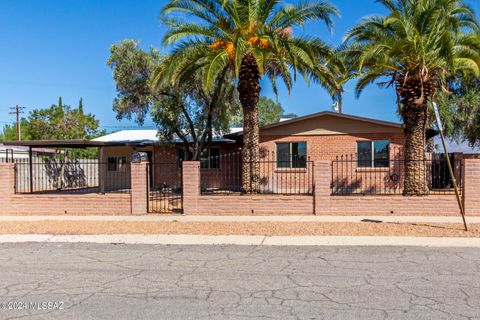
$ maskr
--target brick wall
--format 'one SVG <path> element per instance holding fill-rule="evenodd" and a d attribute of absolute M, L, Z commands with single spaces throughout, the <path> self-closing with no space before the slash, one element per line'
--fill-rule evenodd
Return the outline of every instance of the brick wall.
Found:
<path fill-rule="evenodd" d="M 182 161 L 183 169 L 183 212 L 186 214 L 198 214 L 198 199 L 200 195 L 200 162 L 196 161 Z"/>
<path fill-rule="evenodd" d="M 293 195 L 200 195 L 200 176 L 205 174 L 198 161 L 183 161 L 183 209 L 185 214 L 213 215 L 217 214 L 222 215 L 241 215 L 256 214 L 260 215 L 277 214 L 312 214 L 313 210 L 313 196 Z"/>
<path fill-rule="evenodd" d="M 420 197 L 386 196 L 331 196 L 331 161 L 316 161 L 314 168 L 315 189 L 313 196 L 284 195 L 234 195 L 228 196 L 200 195 L 200 164 L 196 161 L 184 161 L 183 168 L 184 214 L 255 214 L 259 215 L 276 214 L 355 215 L 459 215 L 455 195 L 435 195 Z M 132 164 L 132 194 L 118 194 L 114 193 L 98 194 L 15 194 L 15 177 L 13 164 L 0 164 L 0 190 L 2 197 L 2 205 L 1 214 L 70 214 L 74 215 L 95 214 L 103 215 L 142 214 L 147 213 L 147 170 L 146 163 Z M 466 159 L 464 169 L 464 202 L 467 215 L 480 215 L 480 197 L 478 193 L 480 189 L 480 159 Z"/>
<path fill-rule="evenodd" d="M 313 210 L 313 196 L 285 195 L 227 195 L 223 196 L 219 195 L 200 195 L 197 200 L 197 205 L 196 214 L 205 215 L 215 214 L 222 215 L 247 215 L 251 214 L 258 215 L 265 215 L 312 214 Z M 188 207 L 184 201 L 184 209 Z M 185 213 L 189 213 L 187 210 Z"/>
<path fill-rule="evenodd" d="M 464 197 L 463 202 L 465 209 L 466 215 L 480 215 L 480 159 L 469 158 L 464 160 L 464 174 L 463 185 Z"/>
<path fill-rule="evenodd" d="M 148 191 L 148 185 L 147 181 L 148 173 L 148 162 L 141 162 L 137 163 L 131 163 L 131 214 L 143 214 L 147 213 Z"/>
<path fill-rule="evenodd" d="M 460 215 L 455 195 L 433 195 L 421 197 L 405 197 L 401 195 L 363 196 L 331 196 L 331 182 L 332 178 L 331 161 L 315 161 L 314 170 L 314 177 L 315 185 L 314 196 L 276 195 L 200 195 L 198 178 L 199 170 L 199 162 L 186 162 L 184 166 L 184 212 L 188 214 L 256 214 L 260 215 L 277 214 L 307 214 L 330 215 Z M 471 160 L 465 164 L 466 171 L 465 178 L 465 205 L 467 209 L 467 215 L 480 215 L 480 197 L 476 194 L 480 188 L 480 160 Z M 191 177 L 186 176 L 187 172 Z"/>
<path fill-rule="evenodd" d="M 68 195 L 64 194 L 27 194 L 11 195 L 9 209 L 2 209 L 2 214 L 42 215 L 61 215 L 65 214 L 72 215 L 127 215 L 131 213 L 131 194 L 120 194 L 108 193 L 106 194 L 72 194 Z"/>
<path fill-rule="evenodd" d="M 2 196 L 2 207 L 0 210 L 0 214 L 5 215 L 21 214 L 24 215 L 62 215 L 66 214 L 71 215 L 127 215 L 132 213 L 132 195 L 136 192 L 132 188 L 132 194 L 126 193 L 108 193 L 102 194 L 96 193 L 80 194 L 55 194 L 51 193 L 15 194 L 15 175 L 14 164 L 0 164 L 0 193 Z M 146 213 L 146 199 L 145 201 L 143 213 Z M 147 184 L 143 180 L 143 187 Z M 141 210 L 137 207 L 137 213 Z"/>
<path fill-rule="evenodd" d="M 334 196 L 330 197 L 330 211 L 325 215 L 460 215 L 460 213 L 455 195 L 435 195 L 420 197 L 405 197 L 401 195 L 396 195 L 392 196 Z"/>
<path fill-rule="evenodd" d="M 330 213 L 331 199 L 331 192 L 330 183 L 332 176 L 331 165 L 331 161 L 324 160 L 315 162 L 314 167 L 314 179 L 315 183 L 314 194 L 314 213 L 317 215 L 322 215 Z"/>

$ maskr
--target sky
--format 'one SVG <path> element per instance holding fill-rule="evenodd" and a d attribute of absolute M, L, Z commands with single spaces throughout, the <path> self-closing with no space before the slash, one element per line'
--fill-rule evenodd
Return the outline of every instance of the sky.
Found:
<path fill-rule="evenodd" d="M 167 51 L 160 42 L 165 31 L 158 18 L 161 8 L 166 4 L 166 0 L 0 0 L 0 125 L 14 122 L 14 116 L 9 114 L 10 108 L 17 104 L 25 108 L 25 115 L 34 108 L 45 108 L 56 102 L 61 95 L 64 103 L 76 106 L 82 96 L 85 111 L 95 114 L 103 128 L 109 131 L 139 127 L 134 121 L 117 120 L 112 109 L 112 102 L 116 94 L 111 70 L 106 64 L 110 45 L 125 39 L 136 39 L 146 49 L 152 46 L 163 52 Z M 328 31 L 321 23 L 308 24 L 299 32 L 318 37 L 335 46 L 341 43 L 344 33 L 364 16 L 385 13 L 385 9 L 373 0 L 330 0 L 341 11 L 341 17 L 336 19 L 333 32 Z M 354 93 L 354 82 L 349 82 L 344 97 L 344 113 L 392 121 L 399 121 L 395 111 L 395 99 L 393 89 L 382 89 L 374 85 L 365 90 L 358 100 Z M 289 94 L 285 88 L 280 88 L 278 100 L 286 111 L 302 115 L 331 109 L 331 98 L 322 88 L 313 84 L 309 86 L 299 79 Z M 262 95 L 275 98 L 267 82 L 262 82 Z M 480 13 L 480 0 L 466 0 L 476 11 Z M 152 122 L 148 119 L 142 128 L 153 128 Z"/>

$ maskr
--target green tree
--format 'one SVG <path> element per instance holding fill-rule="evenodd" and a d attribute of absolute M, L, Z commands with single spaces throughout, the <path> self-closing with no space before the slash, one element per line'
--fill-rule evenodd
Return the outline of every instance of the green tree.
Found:
<path fill-rule="evenodd" d="M 297 118 L 298 116 L 297 114 L 293 113 L 286 113 L 288 114 L 283 114 L 281 118 L 290 119 Z"/>
<path fill-rule="evenodd" d="M 113 78 L 116 85 L 117 95 L 113 103 L 113 109 L 116 113 L 117 119 L 121 119 L 126 118 L 130 120 L 135 115 L 135 121 L 141 125 L 148 114 L 151 106 L 155 99 L 154 98 L 149 82 L 150 77 L 154 69 L 159 66 L 161 58 L 159 52 L 152 47 L 148 52 L 141 49 L 139 43 L 131 39 L 127 39 L 110 46 L 110 55 L 107 60 L 107 64 L 113 71 Z"/>
<path fill-rule="evenodd" d="M 91 114 L 84 114 L 83 109 L 83 102 L 81 98 L 77 109 L 63 104 L 61 96 L 58 103 L 44 109 L 35 109 L 31 111 L 27 117 L 21 119 L 21 130 L 22 140 L 59 140 L 82 139 L 91 139 L 105 133 L 99 130 L 99 121 L 95 119 L 95 116 Z M 13 141 L 17 139 L 16 134 L 16 125 L 5 125 L 3 131 L 3 141 Z"/>
<path fill-rule="evenodd" d="M 152 49 L 148 52 L 143 51 L 135 40 L 126 40 L 110 47 L 111 54 L 106 63 L 113 69 L 114 78 L 117 88 L 117 96 L 114 101 L 114 109 L 119 119 L 126 117 L 130 119 L 135 114 L 137 122 L 142 123 L 146 115 L 150 113 L 158 128 L 160 138 L 165 142 L 173 142 L 177 136 L 182 142 L 186 159 L 198 160 L 203 152 L 211 142 L 214 132 L 225 132 L 228 127 L 229 114 L 236 109 L 238 104 L 236 92 L 231 80 L 230 72 L 225 72 L 219 76 L 211 90 L 205 91 L 202 80 L 203 76 L 201 67 L 177 83 L 173 85 L 166 78 L 153 89 L 150 85 L 150 80 L 153 69 L 165 67 L 169 57 L 161 57 L 156 50 Z"/>
<path fill-rule="evenodd" d="M 448 137 L 458 142 L 462 142 L 467 141 L 471 147 L 480 147 L 480 79 L 478 78 L 471 81 L 467 80 L 455 81 L 451 82 L 450 91 L 454 94 L 440 94 L 438 100 L 438 106 L 445 133 Z"/>
<path fill-rule="evenodd" d="M 399 112 L 404 122 L 406 167 L 405 168 L 404 195 L 421 195 L 427 192 L 424 163 L 418 160 L 424 159 L 428 106 L 439 90 L 446 88 L 446 78 L 459 74 L 479 74 L 480 62 L 480 43 L 477 31 L 479 26 L 472 10 L 459 0 L 378 0 L 390 12 L 385 16 L 372 16 L 366 18 L 350 30 L 346 35 L 347 46 L 346 53 L 360 73 L 356 88 L 357 96 L 368 85 L 378 80 L 388 78 L 379 84 L 395 86 Z"/>
<path fill-rule="evenodd" d="M 99 129 L 99 122 L 92 113 L 85 114 L 83 110 L 83 100 L 80 99 L 78 108 L 73 108 L 68 105 L 64 105 L 60 96 L 58 103 L 50 106 L 49 108 L 32 110 L 27 117 L 21 119 L 21 131 L 22 141 L 29 140 L 68 140 L 77 139 L 88 140 L 105 134 L 105 131 Z M 79 150 L 71 149 L 66 153 L 70 157 L 92 157 L 97 155 L 97 150 L 93 149 Z M 6 125 L 3 129 L 3 133 L 1 139 L 4 141 L 14 141 L 17 139 L 16 132 L 16 125 Z"/>
<path fill-rule="evenodd" d="M 336 81 L 324 66 L 333 53 L 330 47 L 317 38 L 293 35 L 293 28 L 303 26 L 308 21 L 322 21 L 330 28 L 332 24 L 331 17 L 339 13 L 334 7 L 324 1 L 311 1 L 289 4 L 268 0 L 235 1 L 231 0 L 171 0 L 163 9 L 161 15 L 165 23 L 170 27 L 164 38 L 165 45 L 174 45 L 167 69 L 158 69 L 152 80 L 154 84 L 163 81 L 167 73 L 172 83 L 177 83 L 182 74 L 189 73 L 200 67 L 204 69 L 204 85 L 207 91 L 213 87 L 216 79 L 227 69 L 232 71 L 238 83 L 237 87 L 244 116 L 243 123 L 243 149 L 242 190 L 247 193 L 259 192 L 259 118 L 258 104 L 260 96 L 260 79 L 264 77 L 270 80 L 276 93 L 276 78 L 280 77 L 290 91 L 298 73 L 306 79 L 313 79 L 323 85 L 330 81 Z"/>
<path fill-rule="evenodd" d="M 81 98 L 77 109 L 68 105 L 64 105 L 60 96 L 58 103 L 51 105 L 51 107 L 44 109 L 35 109 L 30 112 L 26 122 L 26 133 L 31 140 L 60 140 L 83 139 L 91 139 L 103 133 L 99 129 L 99 122 L 93 114 L 84 114 L 83 109 L 83 102 Z"/>
<path fill-rule="evenodd" d="M 262 96 L 259 100 L 258 106 L 259 114 L 259 126 L 267 125 L 269 124 L 278 122 L 283 115 L 285 111 L 280 104 L 266 97 Z M 242 109 L 238 109 L 238 113 L 237 111 L 233 116 L 232 114 L 231 123 L 232 126 L 242 126 L 243 114 Z"/>
<path fill-rule="evenodd" d="M 17 127 L 16 123 L 11 125 L 4 125 L 2 133 L 0 133 L 0 141 L 16 141 L 17 139 Z M 28 123 L 26 119 L 21 117 L 20 124 L 21 139 L 22 141 L 26 140 L 30 140 L 27 129 Z"/>

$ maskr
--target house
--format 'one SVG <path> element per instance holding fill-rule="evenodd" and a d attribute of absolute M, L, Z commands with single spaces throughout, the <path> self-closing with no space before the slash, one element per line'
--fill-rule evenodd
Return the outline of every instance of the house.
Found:
<path fill-rule="evenodd" d="M 326 111 L 291 119 L 260 127 L 260 146 L 262 154 L 269 153 L 275 156 L 276 161 L 285 162 L 285 166 L 295 166 L 294 159 L 327 160 L 333 160 L 341 156 L 358 153 L 371 154 L 372 163 L 367 165 L 376 166 L 380 164 L 379 160 L 384 159 L 390 156 L 386 150 L 400 149 L 404 143 L 403 129 L 401 124 Z M 106 143 L 100 149 L 100 158 L 108 162 L 121 162 L 129 159 L 134 152 L 139 151 L 146 152 L 151 163 L 161 163 L 182 161 L 183 157 L 182 142 L 177 138 L 172 144 L 166 145 L 160 143 L 156 130 L 124 130 L 93 139 L 93 141 Z M 206 162 L 207 157 L 213 159 L 218 156 L 239 152 L 242 147 L 242 130 L 235 127 L 232 133 L 214 137 L 211 145 L 204 158 L 202 169 L 216 169 L 220 164 L 214 161 Z M 109 145 L 114 143 L 118 145 L 113 146 Z"/>
<path fill-rule="evenodd" d="M 5 145 L 2 143 L 0 143 L 0 162 L 12 162 L 15 160 L 20 160 L 25 159 L 25 160 L 29 158 L 29 148 L 25 146 L 19 146 Z M 48 148 L 37 148 L 32 150 L 32 157 L 50 156 L 57 153 L 56 149 Z"/>
<path fill-rule="evenodd" d="M 404 143 L 403 129 L 401 124 L 326 111 L 325 111 L 260 127 L 260 136 L 260 190 L 265 193 L 293 192 L 298 193 L 312 193 L 313 169 L 311 165 L 314 161 L 325 160 L 334 160 L 340 157 L 357 154 L 361 157 L 356 165 L 368 168 L 388 167 L 388 161 L 401 151 Z M 94 139 L 93 142 L 105 143 L 100 149 L 100 161 L 108 163 L 107 174 L 111 175 L 122 168 L 134 152 L 144 152 L 148 154 L 150 166 L 150 188 L 156 190 L 170 186 L 179 187 L 181 178 L 180 163 L 184 159 L 182 142 L 178 138 L 168 145 L 160 143 L 156 130 L 123 130 Z M 241 169 L 242 129 L 235 128 L 230 134 L 214 136 L 210 146 L 201 159 L 202 191 L 209 191 L 230 190 L 240 191 L 241 185 Z M 297 170 L 294 179 L 291 174 L 292 170 Z"/>

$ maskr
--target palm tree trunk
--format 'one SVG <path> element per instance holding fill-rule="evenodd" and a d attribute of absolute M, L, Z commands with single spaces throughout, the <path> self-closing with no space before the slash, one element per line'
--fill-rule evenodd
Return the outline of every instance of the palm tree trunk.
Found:
<path fill-rule="evenodd" d="M 242 161 L 242 191 L 246 193 L 259 193 L 259 187 L 260 170 L 259 161 L 259 133 L 258 106 L 260 91 L 260 75 L 257 63 L 253 55 L 249 54 L 242 61 L 240 68 L 238 89 L 240 102 L 241 102 L 244 117 L 243 122 L 243 138 Z"/>
<path fill-rule="evenodd" d="M 425 149 L 426 135 L 425 137 L 426 119 L 426 104 L 416 105 L 412 103 L 411 105 L 405 105 L 402 109 L 402 115 L 404 123 L 405 145 L 405 164 L 404 195 L 425 195 L 427 192 L 426 182 Z"/>

